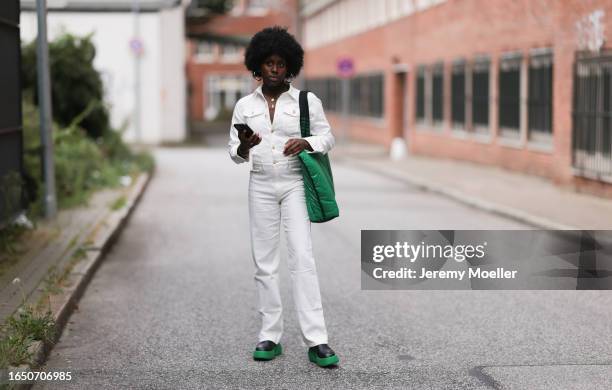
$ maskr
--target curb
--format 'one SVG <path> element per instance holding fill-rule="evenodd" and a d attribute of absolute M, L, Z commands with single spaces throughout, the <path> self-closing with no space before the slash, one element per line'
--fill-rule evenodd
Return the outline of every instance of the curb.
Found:
<path fill-rule="evenodd" d="M 472 195 L 468 195 L 462 192 L 446 188 L 442 185 L 434 183 L 426 179 L 382 170 L 365 163 L 358 159 L 348 156 L 342 156 L 335 159 L 340 162 L 345 161 L 350 161 L 351 165 L 393 180 L 397 180 L 418 187 L 419 189 L 439 194 L 467 205 L 476 208 L 524 223 L 540 229 L 551 230 L 581 230 L 576 227 L 558 223 L 545 218 L 539 217 L 515 208 L 484 200 Z"/>
<path fill-rule="evenodd" d="M 26 372 L 42 366 L 53 346 L 60 338 L 71 314 L 72 314 L 92 277 L 107 253 L 113 245 L 145 191 L 155 172 L 155 166 L 151 173 L 142 173 L 136 179 L 127 197 L 125 206 L 103 219 L 98 225 L 104 229 L 101 234 L 95 228 L 91 234 L 95 236 L 93 250 L 87 250 L 86 255 L 75 264 L 65 280 L 68 287 L 64 287 L 61 293 L 50 296 L 50 305 L 56 325 L 56 335 L 51 343 L 36 341 L 30 345 L 29 350 L 32 357 L 32 364 L 9 368 L 10 371 L 22 371 Z M 29 382 L 17 382 L 9 384 L 9 388 L 24 390 L 29 389 L 35 384 L 34 380 Z M 73 255 L 72 250 L 67 256 Z"/>

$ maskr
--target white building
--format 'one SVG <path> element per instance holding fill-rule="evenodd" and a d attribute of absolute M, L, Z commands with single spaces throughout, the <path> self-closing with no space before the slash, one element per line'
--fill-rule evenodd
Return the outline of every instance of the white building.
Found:
<path fill-rule="evenodd" d="M 48 0 L 48 39 L 52 40 L 64 32 L 82 36 L 93 33 L 92 40 L 96 48 L 95 68 L 101 72 L 105 87 L 105 101 L 109 105 L 112 125 L 117 128 L 127 125 L 123 138 L 128 142 L 141 142 L 149 144 L 157 144 L 161 142 L 180 142 L 186 138 L 186 99 L 184 21 L 184 3 L 180 0 Z M 23 42 L 29 42 L 37 37 L 36 0 L 21 0 L 21 38 Z"/>

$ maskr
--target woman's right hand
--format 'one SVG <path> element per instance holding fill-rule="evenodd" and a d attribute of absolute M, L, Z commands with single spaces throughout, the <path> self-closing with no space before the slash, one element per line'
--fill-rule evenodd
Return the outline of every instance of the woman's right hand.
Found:
<path fill-rule="evenodd" d="M 244 132 L 239 132 L 238 136 L 240 141 L 240 144 L 238 148 L 238 152 L 244 159 L 248 155 L 248 151 L 253 147 L 261 142 L 262 138 L 260 137 L 258 133 L 254 133 L 248 138 Z"/>

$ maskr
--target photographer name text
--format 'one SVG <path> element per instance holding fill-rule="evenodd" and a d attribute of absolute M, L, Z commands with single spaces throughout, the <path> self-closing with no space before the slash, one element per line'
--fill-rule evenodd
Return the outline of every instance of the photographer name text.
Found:
<path fill-rule="evenodd" d="M 372 275 L 377 279 L 451 279 L 464 280 L 466 276 L 471 279 L 473 278 L 486 279 L 514 279 L 517 275 L 518 270 L 509 270 L 499 267 L 493 270 L 484 270 L 478 267 L 465 270 L 429 270 L 423 267 L 418 271 L 414 269 L 404 267 L 397 270 L 386 270 L 380 267 L 373 268 Z"/>

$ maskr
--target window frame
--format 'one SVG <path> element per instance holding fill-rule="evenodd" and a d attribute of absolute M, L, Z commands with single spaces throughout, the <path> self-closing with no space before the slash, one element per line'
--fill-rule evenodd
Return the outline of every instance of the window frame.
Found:
<path fill-rule="evenodd" d="M 442 128 L 445 122 L 445 79 L 444 62 L 437 62 L 431 66 L 430 75 L 431 92 L 430 95 L 430 123 L 433 129 Z M 437 96 L 436 86 L 436 81 L 439 81 L 439 96 Z M 437 105 L 436 97 L 439 97 L 439 105 Z M 439 118 L 433 116 L 437 113 L 439 113 Z"/>
<path fill-rule="evenodd" d="M 477 56 L 472 62 L 470 69 L 469 104 L 470 129 L 473 133 L 491 135 L 491 85 L 492 71 L 491 73 L 492 64 L 491 57 L 482 55 L 484 56 Z M 477 103 L 481 101 L 486 102 L 483 106 L 483 116 L 486 116 L 486 123 L 476 122 L 475 118 L 482 116 L 477 114 L 476 110 L 482 107 Z M 486 93 L 476 95 L 476 85 L 479 81 L 486 82 Z M 483 74 L 487 75 L 481 79 L 476 77 Z"/>
<path fill-rule="evenodd" d="M 522 83 L 525 76 L 523 70 L 523 54 L 520 52 L 510 52 L 502 54 L 500 58 L 498 66 L 497 91 L 497 119 L 499 131 L 499 135 L 504 138 L 518 140 L 521 135 L 522 121 L 521 117 L 523 114 Z M 506 118 L 510 119 L 510 113 L 502 111 L 509 108 L 516 109 L 516 126 L 512 123 L 506 122 Z M 516 87 L 516 96 L 510 96 L 507 90 L 509 83 L 515 81 L 516 85 L 512 85 L 513 91 Z M 511 101 L 512 98 L 516 98 L 516 101 Z M 517 80 L 512 80 L 515 76 Z"/>
<path fill-rule="evenodd" d="M 417 68 L 415 84 L 415 121 L 417 125 L 425 125 L 428 123 L 427 112 L 427 75 L 428 71 L 426 65 L 419 65 Z"/>
<path fill-rule="evenodd" d="M 453 62 L 451 70 L 451 81 L 450 85 L 451 89 L 450 94 L 450 123 L 453 130 L 459 130 L 464 131 L 468 128 L 467 124 L 468 114 L 467 116 L 468 101 L 467 92 L 468 77 L 467 62 L 463 59 L 458 59 Z M 458 112 L 462 112 L 462 120 L 456 120 L 455 114 Z M 462 92 L 457 94 L 456 87 L 461 84 Z M 455 77 L 459 75 L 462 75 L 463 80 L 456 81 Z M 456 102 L 455 99 L 459 99 L 459 102 Z"/>
<path fill-rule="evenodd" d="M 527 114 L 527 125 L 528 139 L 537 142 L 551 142 L 554 130 L 554 116 L 553 112 L 554 92 L 554 68 L 553 53 L 551 48 L 545 48 L 541 49 L 535 49 L 530 52 L 528 69 Z M 549 84 L 547 88 L 548 96 L 544 96 L 543 100 L 548 100 L 543 103 L 541 102 L 534 103 L 534 98 L 532 93 L 534 93 L 534 79 L 535 71 L 543 68 L 549 68 L 549 72 L 547 80 Z M 544 122 L 548 124 L 549 129 L 539 129 L 533 125 L 534 111 L 534 104 L 547 104 L 548 107 L 544 109 L 544 115 L 549 116 L 544 118 Z M 540 82 L 539 84 L 540 88 L 542 86 Z"/>
<path fill-rule="evenodd" d="M 217 43 L 209 40 L 203 39 L 196 39 L 195 42 L 194 58 L 195 62 L 200 63 L 214 63 L 217 59 L 217 51 L 218 53 Z M 201 46 L 206 45 L 211 48 L 209 53 L 201 52 Z"/>

